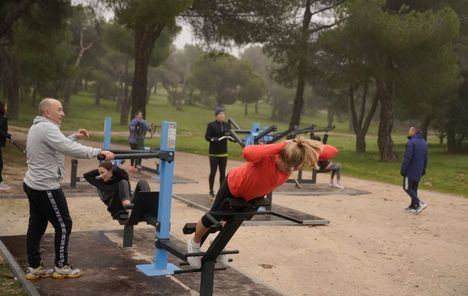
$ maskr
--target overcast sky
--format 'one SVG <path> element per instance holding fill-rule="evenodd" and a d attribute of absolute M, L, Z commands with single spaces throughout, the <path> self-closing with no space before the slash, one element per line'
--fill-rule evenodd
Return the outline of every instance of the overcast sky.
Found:
<path fill-rule="evenodd" d="M 192 33 L 191 26 L 183 22 L 178 22 L 178 25 L 182 27 L 181 31 L 176 38 L 173 44 L 179 49 L 183 48 L 187 44 L 196 44 L 197 42 L 194 37 Z M 101 5 L 97 4 L 96 0 L 71 0 L 72 5 L 84 4 L 91 5 L 94 7 L 98 6 L 98 13 L 108 20 L 114 17 L 113 11 Z M 240 56 L 239 55 L 242 50 L 236 47 L 228 51 L 232 54 L 236 56 Z"/>

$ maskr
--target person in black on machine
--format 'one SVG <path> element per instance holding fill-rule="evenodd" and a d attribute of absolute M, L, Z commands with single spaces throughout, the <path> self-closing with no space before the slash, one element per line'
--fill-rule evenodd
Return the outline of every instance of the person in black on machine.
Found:
<path fill-rule="evenodd" d="M 98 168 L 85 173 L 83 176 L 89 183 L 97 188 L 102 200 L 107 206 L 108 211 L 109 211 L 114 219 L 118 218 L 121 213 L 122 206 L 125 208 L 130 206 L 133 198 L 138 191 L 150 191 L 149 183 L 145 180 L 139 180 L 135 188 L 135 192 L 131 195 L 131 187 L 129 181 L 129 176 L 126 171 L 109 161 L 100 163 Z M 123 206 L 119 205 L 120 202 Z"/>
<path fill-rule="evenodd" d="M 209 195 L 214 199 L 214 182 L 217 170 L 219 166 L 219 181 L 221 186 L 226 176 L 226 170 L 228 155 L 227 142 L 227 138 L 222 138 L 229 134 L 229 124 L 223 120 L 225 120 L 225 115 L 223 107 L 215 107 L 215 121 L 208 123 L 205 135 L 205 139 L 209 142 L 209 160 L 210 164 L 209 187 Z"/>

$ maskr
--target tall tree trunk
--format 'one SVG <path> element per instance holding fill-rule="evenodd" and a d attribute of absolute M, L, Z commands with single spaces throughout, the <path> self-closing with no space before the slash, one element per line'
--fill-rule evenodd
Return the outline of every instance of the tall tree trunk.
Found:
<path fill-rule="evenodd" d="M 100 83 L 99 82 L 96 88 L 95 101 L 95 105 L 97 106 L 101 105 L 100 104 L 101 91 L 102 87 Z"/>
<path fill-rule="evenodd" d="M 349 110 L 349 114 L 348 127 L 348 132 L 352 132 L 354 130 L 354 126 L 353 121 L 351 117 L 351 110 Z"/>
<path fill-rule="evenodd" d="M 454 153 L 458 152 L 458 148 L 457 145 L 455 132 L 453 128 L 454 127 L 448 126 L 447 131 L 447 147 L 448 153 Z"/>
<path fill-rule="evenodd" d="M 391 62 L 388 57 L 384 67 L 386 74 L 381 76 L 376 79 L 377 93 L 380 104 L 380 119 L 378 133 L 378 146 L 380 154 L 380 159 L 385 162 L 392 161 L 397 159 L 394 149 L 393 141 L 391 136 L 392 132 L 394 119 L 393 104 L 395 82 L 391 74 L 388 73 L 392 71 L 389 67 L 391 67 Z"/>
<path fill-rule="evenodd" d="M 37 84 L 36 84 L 33 89 L 33 90 L 31 98 L 31 105 L 32 107 L 36 107 L 37 91 Z"/>
<path fill-rule="evenodd" d="M 329 102 L 327 110 L 327 126 L 333 126 L 334 119 L 335 113 L 335 111 L 331 104 Z"/>
<path fill-rule="evenodd" d="M 364 83 L 360 109 L 360 115 L 356 109 L 355 92 L 355 88 L 351 85 L 349 88 L 349 108 L 350 106 L 351 119 L 353 123 L 353 127 L 356 137 L 356 152 L 361 153 L 366 153 L 366 143 L 365 138 L 369 128 L 372 119 L 375 114 L 377 108 L 378 102 L 378 98 L 376 94 L 369 109 L 366 114 L 366 108 L 368 92 L 369 79 Z"/>
<path fill-rule="evenodd" d="M 13 44 L 13 39 L 12 32 L 8 30 L 5 34 L 3 38 L 6 41 L 0 45 L 0 56 L 4 78 L 3 89 L 4 87 L 4 94 L 7 99 L 8 106 L 8 110 L 9 118 L 14 119 L 18 119 L 19 109 L 19 85 L 18 70 L 18 66 L 17 62 L 15 58 L 11 53 L 11 48 Z"/>
<path fill-rule="evenodd" d="M 134 29 L 135 39 L 135 66 L 131 92 L 132 114 L 133 114 L 137 111 L 141 111 L 146 115 L 147 92 L 148 66 L 155 43 L 165 25 L 166 24 L 161 24 L 148 27 L 138 27 Z"/>
<path fill-rule="evenodd" d="M 365 153 L 366 151 L 366 133 L 362 130 L 360 130 L 360 131 L 356 133 L 356 152 L 359 153 Z"/>
<path fill-rule="evenodd" d="M 244 102 L 244 116 L 248 116 L 248 103 L 246 102 Z"/>
<path fill-rule="evenodd" d="M 428 131 L 429 126 L 432 120 L 432 115 L 430 114 L 426 114 L 421 123 L 421 125 L 420 127 L 423 138 L 427 141 Z"/>
<path fill-rule="evenodd" d="M 127 96 L 122 102 L 120 112 L 120 125 L 126 125 L 128 124 L 129 116 L 130 104 L 130 100 Z"/>
<path fill-rule="evenodd" d="M 303 107 L 304 103 L 304 95 L 305 81 L 307 76 L 308 60 L 308 49 L 309 27 L 311 20 L 312 15 L 311 10 L 311 0 L 306 0 L 305 8 L 303 18 L 301 35 L 300 44 L 300 50 L 298 53 L 299 57 L 298 68 L 297 81 L 297 85 L 295 97 L 293 105 L 293 110 L 290 121 L 289 128 L 293 128 L 299 126 Z"/>
<path fill-rule="evenodd" d="M 83 27 L 80 31 L 80 49 L 74 64 L 75 68 L 78 68 L 80 64 L 85 52 L 90 49 L 93 45 L 93 42 L 91 42 L 87 45 L 86 46 L 84 45 L 83 34 Z M 68 106 L 70 101 L 71 94 L 73 93 L 73 86 L 74 80 L 72 76 L 71 78 L 67 79 L 65 83 L 64 100 L 64 104 L 65 110 Z"/>

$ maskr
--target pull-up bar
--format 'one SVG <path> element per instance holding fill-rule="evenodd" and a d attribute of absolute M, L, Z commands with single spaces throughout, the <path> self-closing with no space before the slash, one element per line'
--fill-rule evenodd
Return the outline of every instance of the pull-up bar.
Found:
<path fill-rule="evenodd" d="M 165 151 L 159 151 L 161 152 L 145 153 L 127 153 L 115 154 L 114 157 L 115 160 L 130 159 L 140 159 L 157 158 L 170 162 L 174 161 L 174 153 Z M 97 159 L 100 160 L 105 160 L 105 156 L 103 155 L 98 155 Z"/>
<path fill-rule="evenodd" d="M 165 161 L 172 162 L 174 159 L 174 151 L 148 150 L 149 151 L 141 150 L 117 150 L 119 151 L 113 150 L 114 156 L 114 160 L 129 159 L 139 159 L 158 158 Z M 97 160 L 105 160 L 105 155 L 98 155 Z"/>

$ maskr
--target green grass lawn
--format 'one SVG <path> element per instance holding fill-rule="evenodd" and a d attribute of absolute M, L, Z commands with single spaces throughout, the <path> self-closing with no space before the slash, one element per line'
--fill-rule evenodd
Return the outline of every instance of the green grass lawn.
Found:
<path fill-rule="evenodd" d="M 359 154 L 355 152 L 355 138 L 348 130 L 348 122 L 335 122 L 336 128 L 330 137 L 328 143 L 339 148 L 340 153 L 335 160 L 343 164 L 345 175 L 366 179 L 381 181 L 398 185 L 402 183 L 402 179 L 399 173 L 400 162 L 388 163 L 378 162 L 378 151 L 376 141 L 376 125 L 372 125 L 367 140 L 368 154 Z M 212 121 L 214 117 L 213 110 L 198 106 L 184 106 L 182 111 L 177 111 L 167 101 L 163 92 L 156 96 L 152 96 L 147 107 L 147 122 L 159 124 L 164 120 L 177 122 L 177 150 L 201 154 L 206 154 L 208 145 L 204 139 L 204 135 L 207 122 Z M 421 183 L 421 188 L 444 192 L 459 194 L 468 197 L 468 155 L 450 155 L 445 152 L 445 147 L 438 144 L 435 137 L 429 137 L 430 148 L 429 163 L 426 176 Z M 71 98 L 70 110 L 65 110 L 67 115 L 62 128 L 66 130 L 70 130 L 81 127 L 96 131 L 103 131 L 104 116 L 112 116 L 114 124 L 113 131 L 127 131 L 127 126 L 118 125 L 119 115 L 115 108 L 115 103 L 107 100 L 101 100 L 101 106 L 95 106 L 93 94 L 83 92 Z M 271 107 L 263 103 L 259 104 L 259 114 L 254 114 L 254 105 L 250 106 L 248 116 L 244 116 L 244 107 L 239 103 L 226 106 L 227 117 L 232 117 L 245 129 L 249 129 L 252 122 L 259 122 L 263 126 L 275 124 L 281 132 L 288 127 L 288 122 L 275 122 L 270 120 Z M 35 113 L 29 102 L 21 102 L 19 120 L 10 121 L 12 125 L 28 127 Z M 313 123 L 321 127 L 326 126 L 326 114 L 318 111 L 315 115 L 304 115 L 301 121 L 304 127 Z M 396 130 L 393 136 L 397 152 L 401 158 L 407 138 L 403 131 Z M 230 158 L 241 159 L 241 147 L 237 144 L 230 143 Z M 155 138 L 146 140 L 146 145 L 154 147 L 159 146 L 159 139 Z M 126 137 L 115 137 L 111 140 L 115 143 L 126 143 Z M 101 141 L 102 137 L 92 136 L 93 139 Z"/>
<path fill-rule="evenodd" d="M 8 266 L 6 263 L 0 263 L 0 295 L 5 296 L 20 296 L 27 295 L 23 290 L 19 282 L 15 280 L 14 276 L 13 275 Z"/>

